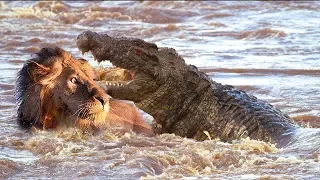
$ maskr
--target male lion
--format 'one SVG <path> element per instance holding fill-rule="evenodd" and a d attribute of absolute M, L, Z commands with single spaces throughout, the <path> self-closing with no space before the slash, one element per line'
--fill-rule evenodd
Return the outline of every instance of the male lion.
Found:
<path fill-rule="evenodd" d="M 54 129 L 64 127 L 77 126 L 84 130 L 96 130 L 104 127 L 115 126 L 120 126 L 125 130 L 132 130 L 136 132 L 148 135 L 152 135 L 153 133 L 150 126 L 143 120 L 137 108 L 122 101 L 111 98 L 94 80 L 94 71 L 87 61 L 83 59 L 75 59 L 67 52 L 60 48 L 44 48 L 39 51 L 36 58 L 28 60 L 18 74 L 16 92 L 16 96 L 18 104 L 18 122 L 22 128 L 28 128 L 33 127 L 45 129 Z"/>

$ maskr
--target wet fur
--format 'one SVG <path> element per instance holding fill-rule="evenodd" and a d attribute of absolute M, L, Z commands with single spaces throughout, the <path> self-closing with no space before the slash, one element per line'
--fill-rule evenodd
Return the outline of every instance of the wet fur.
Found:
<path fill-rule="evenodd" d="M 41 108 L 45 102 L 49 103 L 45 107 L 52 109 L 52 114 L 58 109 L 54 105 L 52 100 L 53 92 L 51 92 L 52 86 L 56 85 L 53 81 L 50 86 L 40 86 L 38 80 L 33 78 L 30 71 L 34 63 L 43 64 L 51 64 L 49 58 L 59 56 L 61 56 L 59 50 L 54 50 L 48 48 L 44 49 L 37 53 L 37 57 L 26 62 L 22 69 L 18 72 L 18 76 L 16 86 L 16 91 L 15 95 L 18 103 L 18 115 L 17 119 L 19 124 L 22 128 L 29 128 L 33 126 L 39 127 L 43 125 L 44 121 L 41 117 Z M 42 78 L 41 77 L 36 78 Z M 51 125 L 54 126 L 54 124 Z"/>

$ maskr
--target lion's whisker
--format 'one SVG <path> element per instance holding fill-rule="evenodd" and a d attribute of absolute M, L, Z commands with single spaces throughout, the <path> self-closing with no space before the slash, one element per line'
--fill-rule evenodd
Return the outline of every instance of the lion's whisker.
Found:
<path fill-rule="evenodd" d="M 79 118 L 81 118 L 85 117 L 86 112 L 86 108 L 81 108 L 81 110 L 78 115 Z"/>
<path fill-rule="evenodd" d="M 84 114 L 84 117 L 87 117 L 89 114 L 89 110 L 88 112 L 87 108 Z"/>
<path fill-rule="evenodd" d="M 80 116 L 79 115 L 84 108 L 79 108 L 75 113 L 70 115 L 71 116 L 75 116 L 73 115 L 79 114 L 76 116 Z"/>
<path fill-rule="evenodd" d="M 80 104 L 79 107 L 86 106 L 88 104 L 86 103 L 82 103 L 84 104 Z"/>

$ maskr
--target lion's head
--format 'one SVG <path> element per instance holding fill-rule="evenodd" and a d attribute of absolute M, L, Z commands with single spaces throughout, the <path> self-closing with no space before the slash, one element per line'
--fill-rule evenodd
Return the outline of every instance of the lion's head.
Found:
<path fill-rule="evenodd" d="M 18 121 L 21 127 L 26 128 L 34 126 L 46 129 L 55 128 L 61 125 L 77 125 L 82 127 L 91 126 L 99 126 L 100 123 L 104 123 L 109 109 L 109 96 L 94 82 L 94 72 L 86 60 L 73 58 L 69 53 L 59 48 L 43 48 L 38 52 L 36 57 L 27 61 L 18 74 L 16 90 L 16 97 L 18 104 Z"/>

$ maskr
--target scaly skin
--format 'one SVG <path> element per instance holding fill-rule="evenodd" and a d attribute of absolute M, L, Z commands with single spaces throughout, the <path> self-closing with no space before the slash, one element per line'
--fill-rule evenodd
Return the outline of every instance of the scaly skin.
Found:
<path fill-rule="evenodd" d="M 110 87 L 108 93 L 115 98 L 124 99 L 134 101 L 137 106 L 154 117 L 155 121 L 153 128 L 156 133 L 172 133 L 184 137 L 193 138 L 199 140 L 204 140 L 209 137 L 203 132 L 207 131 L 212 139 L 219 138 L 223 141 L 229 141 L 244 137 L 248 137 L 269 142 L 282 142 L 295 131 L 299 127 L 286 115 L 275 108 L 273 106 L 229 85 L 223 85 L 215 82 L 208 76 L 198 70 L 195 66 L 187 65 L 174 49 L 170 48 L 158 48 L 155 44 L 146 42 L 140 39 L 126 38 L 115 38 L 111 37 L 106 34 L 100 34 L 90 31 L 86 31 L 77 36 L 77 46 L 83 52 L 91 52 L 98 62 L 109 60 L 113 65 L 130 70 L 135 72 L 134 80 L 127 84 L 121 87 Z"/>

